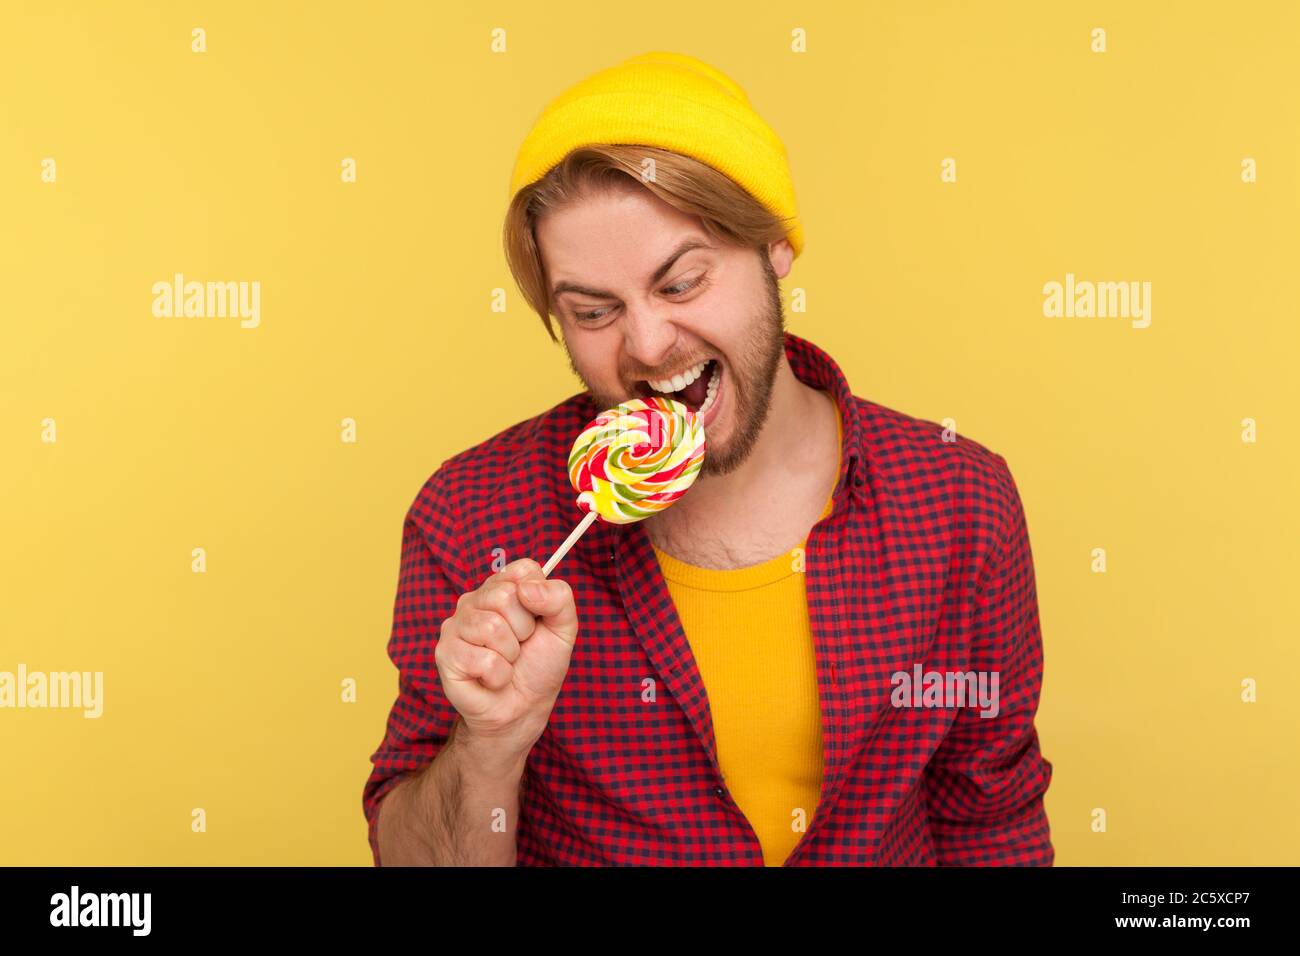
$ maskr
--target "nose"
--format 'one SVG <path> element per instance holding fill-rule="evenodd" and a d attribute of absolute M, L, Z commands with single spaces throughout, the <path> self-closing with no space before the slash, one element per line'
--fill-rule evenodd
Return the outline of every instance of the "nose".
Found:
<path fill-rule="evenodd" d="M 623 323 L 624 349 L 630 359 L 647 369 L 660 369 L 666 357 L 674 351 L 678 338 L 678 329 L 664 314 L 643 305 L 634 306 L 628 305 L 626 309 Z"/>

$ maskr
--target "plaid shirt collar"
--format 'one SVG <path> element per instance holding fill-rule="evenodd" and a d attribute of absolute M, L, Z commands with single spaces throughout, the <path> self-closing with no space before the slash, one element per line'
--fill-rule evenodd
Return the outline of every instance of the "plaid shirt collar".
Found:
<path fill-rule="evenodd" d="M 837 500 L 843 490 L 848 489 L 858 503 L 866 503 L 866 467 L 862 425 L 859 407 L 847 380 L 837 363 L 825 352 L 810 342 L 786 332 L 786 354 L 795 376 L 810 387 L 829 392 L 839 408 L 843 434 L 841 450 L 840 473 L 835 492 Z M 840 507 L 838 499 L 835 506 Z"/>

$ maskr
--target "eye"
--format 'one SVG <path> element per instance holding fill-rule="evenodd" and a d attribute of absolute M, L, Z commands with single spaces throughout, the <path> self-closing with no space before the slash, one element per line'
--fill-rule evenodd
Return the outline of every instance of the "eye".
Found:
<path fill-rule="evenodd" d="M 694 280 L 681 282 L 661 290 L 667 294 L 676 296 L 684 294 L 704 285 L 706 280 L 706 274 L 703 274 Z"/>
<path fill-rule="evenodd" d="M 708 278 L 707 274 L 702 274 L 694 280 L 685 280 L 660 290 L 665 294 L 676 297 L 689 293 L 705 286 Z M 604 307 L 592 310 L 572 312 L 574 319 L 585 325 L 591 325 L 599 322 L 613 312 L 615 308 Z"/>
<path fill-rule="evenodd" d="M 585 323 L 598 322 L 609 309 L 602 308 L 590 311 L 582 312 L 574 312 L 574 317 L 579 321 Z"/>

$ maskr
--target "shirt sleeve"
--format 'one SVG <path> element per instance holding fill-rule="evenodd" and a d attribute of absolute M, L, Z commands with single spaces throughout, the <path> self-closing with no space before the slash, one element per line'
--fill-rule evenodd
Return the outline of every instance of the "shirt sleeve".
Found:
<path fill-rule="evenodd" d="M 388 654 L 398 671 L 398 694 L 388 716 L 385 735 L 377 751 L 370 757 L 373 767 L 363 791 L 363 809 L 368 823 L 369 841 L 375 866 L 381 866 L 377 837 L 378 808 L 382 797 L 405 777 L 431 763 L 446 743 L 457 714 L 440 687 L 434 653 L 442 622 L 453 614 L 460 591 L 453 582 L 452 557 L 456 552 L 454 526 L 445 509 L 439 474 L 434 474 L 409 509 L 404 522 L 399 575 Z"/>
<path fill-rule="evenodd" d="M 960 707 L 948 733 L 925 770 L 924 785 L 930 828 L 940 866 L 1051 866 L 1055 859 L 1043 798 L 1051 779 L 1052 765 L 1042 757 L 1034 722 L 1042 685 L 1043 655 L 1032 555 L 1022 503 L 1014 480 L 1002 456 L 998 456 L 996 507 L 1002 518 L 995 547 L 979 573 L 973 612 L 971 669 L 999 672 L 997 716 L 982 717 L 980 707 Z"/>

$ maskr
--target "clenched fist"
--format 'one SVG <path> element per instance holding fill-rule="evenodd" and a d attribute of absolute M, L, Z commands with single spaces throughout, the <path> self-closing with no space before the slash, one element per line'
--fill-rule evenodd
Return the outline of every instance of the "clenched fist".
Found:
<path fill-rule="evenodd" d="M 455 613 L 443 622 L 435 651 L 435 661 L 446 697 L 460 715 L 466 730 L 474 737 L 490 740 L 506 751 L 526 755 L 545 728 L 567 671 L 579 627 L 572 591 L 566 581 L 544 578 L 538 562 L 521 558 L 487 579 L 478 589 L 459 596 Z"/>

